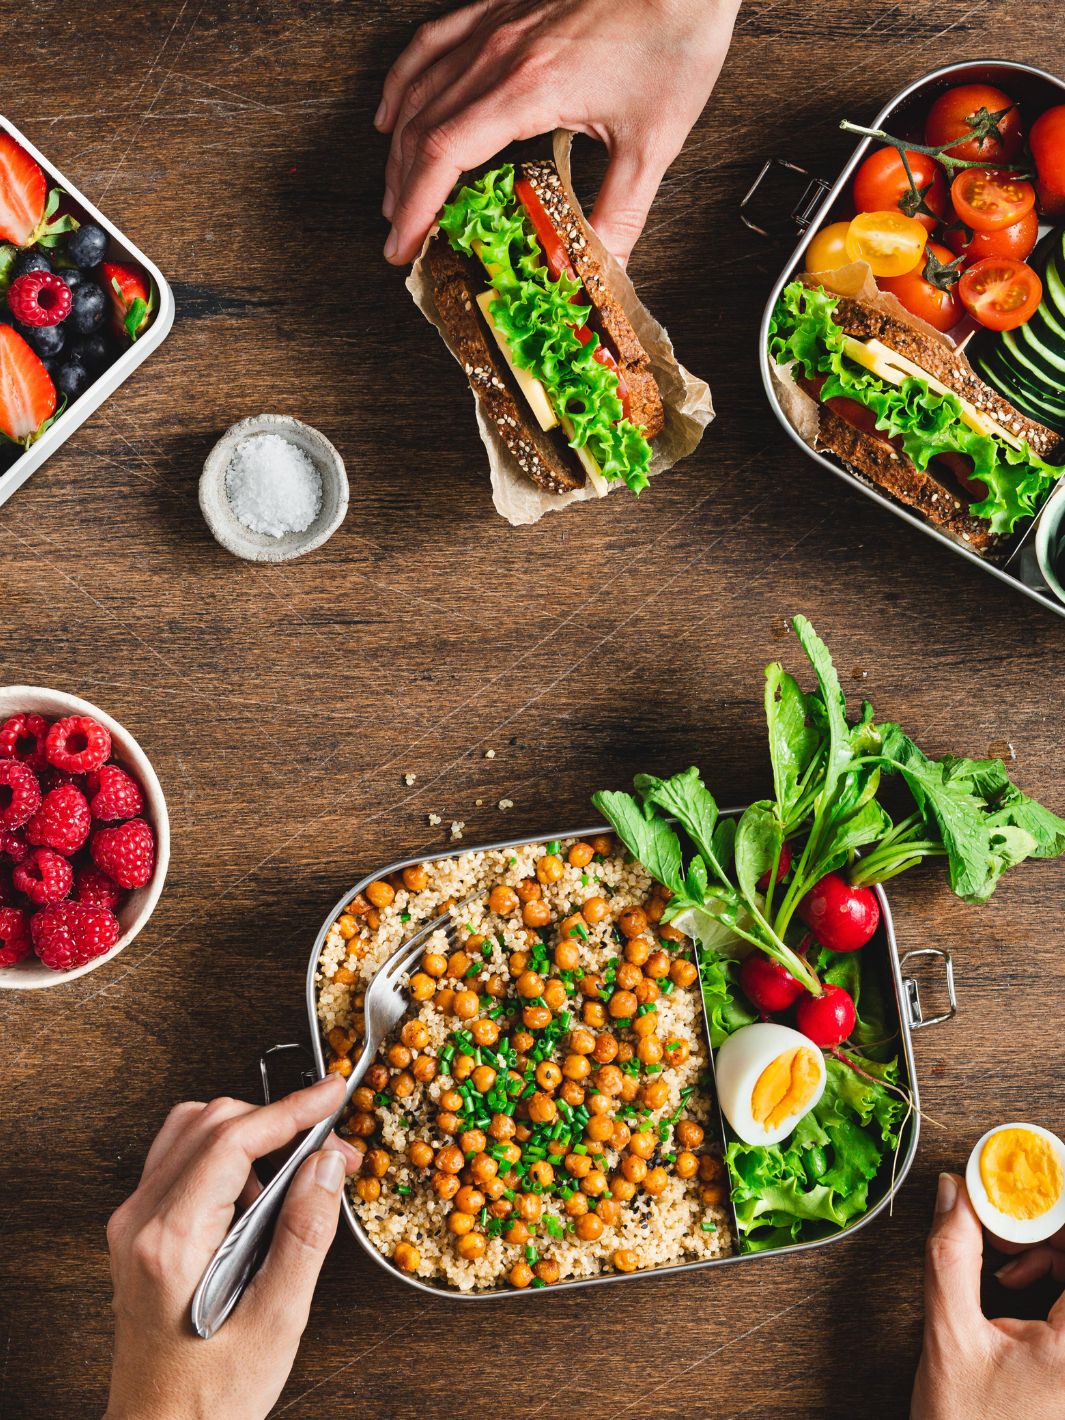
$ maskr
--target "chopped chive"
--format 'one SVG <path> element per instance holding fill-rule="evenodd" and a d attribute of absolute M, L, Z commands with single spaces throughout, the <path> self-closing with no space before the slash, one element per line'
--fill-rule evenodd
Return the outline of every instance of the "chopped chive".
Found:
<path fill-rule="evenodd" d="M 535 1289 L 543 1289 L 546 1285 L 542 1278 L 536 1277 L 531 1281 L 531 1287 Z"/>
<path fill-rule="evenodd" d="M 404 912 L 400 914 L 400 920 L 405 923 L 411 921 L 411 914 L 408 912 Z"/>
<path fill-rule="evenodd" d="M 717 1225 L 711 1222 L 703 1221 L 701 1227 L 704 1232 L 715 1232 L 717 1229 Z"/>
<path fill-rule="evenodd" d="M 396 1190 L 397 1193 L 404 1196 L 410 1195 L 413 1191 L 411 1187 L 406 1185 L 397 1185 Z"/>
<path fill-rule="evenodd" d="M 547 853 L 557 855 L 560 851 L 561 846 L 559 840 L 553 840 L 546 845 Z"/>
<path fill-rule="evenodd" d="M 526 1259 L 529 1264 L 535 1264 L 538 1259 L 537 1251 L 534 1245 L 530 1243 L 525 1247 L 525 1253 Z"/>

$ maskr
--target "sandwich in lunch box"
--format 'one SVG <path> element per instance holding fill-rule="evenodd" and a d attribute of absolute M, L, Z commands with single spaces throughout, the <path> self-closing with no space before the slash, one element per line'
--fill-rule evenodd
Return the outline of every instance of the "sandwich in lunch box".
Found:
<path fill-rule="evenodd" d="M 463 365 L 483 412 L 498 431 L 521 472 L 547 492 L 563 494 L 592 484 L 599 493 L 620 480 L 637 493 L 647 486 L 653 440 L 664 427 L 663 403 L 649 356 L 588 241 L 582 219 L 571 205 L 555 163 L 543 160 L 499 166 L 462 186 L 443 210 L 426 254 L 436 307 L 447 339 Z"/>
<path fill-rule="evenodd" d="M 829 278 L 806 275 L 791 282 L 781 293 L 770 323 L 770 355 L 781 377 L 793 380 L 816 404 L 816 445 L 838 456 L 853 472 L 919 513 L 942 532 L 984 556 L 1003 549 L 1019 524 L 1036 513 L 1060 475 L 1065 457 L 1065 437 L 1029 417 L 978 377 L 964 354 L 908 318 L 901 305 L 841 295 L 823 283 Z"/>

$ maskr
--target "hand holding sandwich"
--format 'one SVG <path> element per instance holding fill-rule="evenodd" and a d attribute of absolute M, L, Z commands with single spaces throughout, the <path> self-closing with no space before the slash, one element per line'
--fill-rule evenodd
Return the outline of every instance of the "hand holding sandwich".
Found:
<path fill-rule="evenodd" d="M 388 74 L 374 124 L 392 135 L 383 211 L 392 226 L 385 248 L 385 258 L 398 265 L 411 261 L 460 175 L 486 162 L 507 145 L 563 126 L 601 140 L 611 159 L 591 219 L 604 244 L 624 262 L 640 235 L 662 178 L 708 99 L 727 52 L 739 0 L 477 0 L 421 27 Z"/>

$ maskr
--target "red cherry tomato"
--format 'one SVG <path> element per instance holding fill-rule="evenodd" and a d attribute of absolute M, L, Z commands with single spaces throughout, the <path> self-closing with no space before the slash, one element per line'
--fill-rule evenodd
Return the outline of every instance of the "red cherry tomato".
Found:
<path fill-rule="evenodd" d="M 928 254 L 933 255 L 938 263 L 946 265 L 953 259 L 950 251 L 937 243 L 929 242 L 926 251 L 926 258 L 916 270 L 899 277 L 880 278 L 877 284 L 882 290 L 892 292 L 906 309 L 938 330 L 945 332 L 950 331 L 961 317 L 962 309 L 956 294 L 956 279 L 950 289 L 944 289 L 927 279 L 925 274 L 929 267 Z"/>
<path fill-rule="evenodd" d="M 999 89 L 989 85 L 973 84 L 954 88 L 941 95 L 930 109 L 925 126 L 926 145 L 938 147 L 957 139 L 961 140 L 947 150 L 951 156 L 965 160 L 992 164 L 1010 162 L 1020 150 L 1024 134 L 1019 109 L 1008 95 Z M 1002 114 L 995 125 L 998 134 L 989 132 L 982 140 L 972 134 L 972 122 L 983 111 L 989 115 Z"/>
<path fill-rule="evenodd" d="M 828 985 L 820 997 L 806 995 L 799 1003 L 796 1015 L 797 1028 L 815 1044 L 825 1049 L 832 1049 L 848 1038 L 856 1023 L 856 1011 L 853 1000 L 847 991 L 841 987 Z"/>
<path fill-rule="evenodd" d="M 951 196 L 955 211 L 959 219 L 977 232 L 992 232 L 1001 230 L 1022 220 L 1035 206 L 1035 190 L 1031 183 L 1016 178 L 1006 172 L 983 168 L 965 169 L 955 177 L 951 186 Z"/>
<path fill-rule="evenodd" d="M 853 187 L 854 206 L 857 212 L 875 212 L 897 208 L 907 215 L 914 217 L 931 232 L 945 216 L 947 211 L 947 185 L 942 167 L 933 159 L 923 154 L 908 152 L 906 157 L 921 198 L 914 194 L 899 153 L 894 147 L 886 147 L 875 152 L 862 163 L 855 176 Z"/>
<path fill-rule="evenodd" d="M 792 859 L 792 855 L 788 842 L 783 842 L 781 849 L 777 871 L 777 882 L 785 878 L 790 870 Z M 771 871 L 767 870 L 758 881 L 757 886 L 759 890 L 766 891 L 769 887 L 771 879 Z"/>
<path fill-rule="evenodd" d="M 986 258 L 975 263 L 964 272 L 958 286 L 958 294 L 967 311 L 984 327 L 998 331 L 1011 330 L 1025 323 L 1036 311 L 1042 298 L 1042 284 L 1036 272 L 1024 263 L 1004 258 Z"/>
<path fill-rule="evenodd" d="M 565 248 L 557 231 L 531 183 L 524 179 L 518 179 L 514 185 L 514 191 L 525 210 L 541 247 L 545 262 L 552 277 L 557 279 L 563 271 L 572 279 L 577 279 Z"/>
<path fill-rule="evenodd" d="M 876 932 L 880 917 L 879 901 L 872 888 L 852 886 L 836 873 L 829 873 L 819 880 L 799 904 L 798 915 L 820 943 L 831 950 L 841 952 L 854 951 L 865 945 Z"/>
<path fill-rule="evenodd" d="M 743 990 L 757 1010 L 765 1014 L 778 1014 L 787 1010 L 806 992 L 806 988 L 783 967 L 757 949 L 745 958 L 740 969 L 739 979 Z"/>
<path fill-rule="evenodd" d="M 945 240 L 955 255 L 964 254 L 969 265 L 988 257 L 1003 257 L 1024 262 L 1034 249 L 1038 239 L 1039 221 L 1037 213 L 1032 209 L 1017 223 L 993 232 L 974 232 L 970 240 L 966 241 L 967 233 L 962 228 L 953 226 L 944 233 Z"/>
<path fill-rule="evenodd" d="M 1037 172 L 1037 188 L 1042 209 L 1047 216 L 1055 221 L 1065 218 L 1065 105 L 1059 105 L 1045 111 L 1032 126 L 1029 141 Z"/>

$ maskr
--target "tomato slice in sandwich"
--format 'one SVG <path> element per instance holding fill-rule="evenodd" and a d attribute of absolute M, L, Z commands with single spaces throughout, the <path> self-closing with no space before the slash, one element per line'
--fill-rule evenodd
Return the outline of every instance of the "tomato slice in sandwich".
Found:
<path fill-rule="evenodd" d="M 525 210 L 541 248 L 545 262 L 552 277 L 557 280 L 562 272 L 572 279 L 577 279 L 565 248 L 553 223 L 531 183 L 525 179 L 517 179 L 514 185 L 515 193 Z"/>
<path fill-rule="evenodd" d="M 630 419 L 631 407 L 628 389 L 617 363 L 611 351 L 604 346 L 601 338 L 593 354 L 593 358 L 599 363 L 613 372 L 617 378 L 618 388 L 618 396 L 622 405 L 622 419 Z M 572 327 L 576 336 L 582 345 L 586 345 L 592 338 L 593 332 L 588 324 Z"/>

